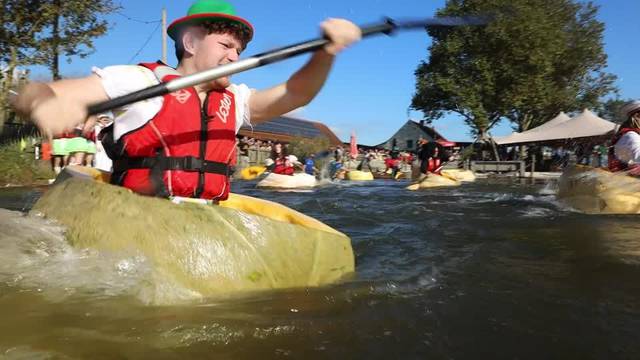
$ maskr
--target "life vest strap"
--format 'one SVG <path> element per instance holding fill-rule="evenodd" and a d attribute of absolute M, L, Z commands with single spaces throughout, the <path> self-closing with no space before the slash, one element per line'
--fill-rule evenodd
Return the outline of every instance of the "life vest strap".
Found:
<path fill-rule="evenodd" d="M 234 167 L 224 163 L 212 161 L 203 161 L 197 157 L 189 156 L 185 157 L 129 157 L 115 160 L 113 164 L 114 172 L 122 172 L 131 169 L 142 169 L 149 168 L 158 169 L 163 171 L 170 170 L 177 170 L 191 172 L 212 173 L 224 175 L 228 177 L 234 172 Z"/>

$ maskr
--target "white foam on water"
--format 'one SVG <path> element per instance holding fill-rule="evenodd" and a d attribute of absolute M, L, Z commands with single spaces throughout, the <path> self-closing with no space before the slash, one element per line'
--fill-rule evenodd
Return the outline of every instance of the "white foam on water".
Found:
<path fill-rule="evenodd" d="M 70 358 L 59 353 L 37 349 L 31 346 L 18 346 L 5 349 L 0 348 L 0 358 L 8 360 L 24 360 L 28 359 L 33 360 L 61 359 L 70 359 Z"/>
<path fill-rule="evenodd" d="M 432 267 L 430 271 L 429 270 L 407 279 L 395 281 L 388 281 L 380 283 L 374 282 L 370 288 L 371 293 L 377 294 L 397 296 L 400 297 L 413 297 L 417 292 L 421 292 L 432 289 L 440 285 L 439 279 L 441 275 L 436 267 Z"/>
<path fill-rule="evenodd" d="M 554 181 L 548 181 L 543 188 L 538 191 L 538 194 L 543 195 L 556 195 L 558 191 L 558 183 Z"/>
<path fill-rule="evenodd" d="M 282 336 L 286 336 L 294 333 L 299 330 L 294 325 L 284 325 L 250 328 L 243 327 L 239 328 L 238 328 L 215 323 L 211 324 L 198 326 L 177 326 L 162 333 L 163 345 L 171 348 L 188 347 L 199 344 L 216 345 L 229 345 L 235 343 L 239 343 L 249 338 L 261 339 L 262 340 Z"/>
<path fill-rule="evenodd" d="M 276 190 L 274 189 L 275 192 L 290 193 L 313 193 L 314 191 L 315 190 L 309 189 L 278 189 Z"/>
<path fill-rule="evenodd" d="M 189 347 L 200 343 L 204 343 L 212 345 L 227 345 L 238 342 L 246 338 L 246 333 L 242 330 L 234 330 L 216 323 L 210 325 L 194 326 L 179 326 L 171 329 L 160 334 L 165 342 L 164 345 L 170 348 Z"/>
<path fill-rule="evenodd" d="M 325 186 L 336 185 L 339 181 L 340 180 L 335 181 L 328 177 L 322 177 L 317 181 L 318 186 Z"/>
<path fill-rule="evenodd" d="M 131 254 L 115 254 L 89 249 L 75 249 L 65 239 L 64 228 L 37 216 L 26 216 L 21 213 L 0 209 L 0 281 L 19 291 L 34 291 L 40 293 L 50 302 L 62 302 L 73 296 L 107 297 L 120 296 L 132 296 L 144 303 L 169 303 L 197 299 L 200 295 L 177 286 L 157 274 L 145 257 Z"/>
<path fill-rule="evenodd" d="M 519 212 L 521 212 L 523 217 L 530 218 L 544 218 L 552 216 L 557 212 L 551 209 L 538 207 L 530 207 L 526 209 Z"/>

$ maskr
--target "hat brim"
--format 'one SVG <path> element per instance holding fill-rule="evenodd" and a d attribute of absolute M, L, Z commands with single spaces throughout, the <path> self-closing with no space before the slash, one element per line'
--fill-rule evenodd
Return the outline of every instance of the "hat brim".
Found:
<path fill-rule="evenodd" d="M 638 113 L 640 113 L 640 104 L 637 104 L 636 106 L 629 108 L 626 112 L 627 117 L 630 117 Z"/>
<path fill-rule="evenodd" d="M 167 27 L 167 34 L 175 41 L 177 38 L 181 29 L 187 26 L 194 25 L 207 21 L 224 21 L 235 22 L 245 26 L 249 30 L 250 34 L 249 41 L 253 36 L 254 30 L 252 25 L 246 20 L 240 17 L 235 16 L 222 13 L 202 13 L 183 17 L 175 20 Z"/>

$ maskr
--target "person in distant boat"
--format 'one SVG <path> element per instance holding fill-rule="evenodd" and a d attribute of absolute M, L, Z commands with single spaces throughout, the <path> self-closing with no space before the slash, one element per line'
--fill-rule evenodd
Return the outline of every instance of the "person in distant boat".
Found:
<path fill-rule="evenodd" d="M 278 142 L 274 144 L 272 149 L 271 158 L 274 162 L 272 170 L 271 169 L 272 173 L 283 175 L 293 175 L 295 171 L 295 165 L 299 164 L 297 158 L 293 155 L 288 155 L 286 147 L 282 143 Z"/>
<path fill-rule="evenodd" d="M 314 161 L 315 156 L 313 153 L 306 158 L 304 165 L 304 172 L 310 175 L 315 175 L 317 171 L 315 167 L 315 159 Z"/>
<path fill-rule="evenodd" d="M 343 167 L 343 159 L 344 151 L 341 146 L 337 146 L 334 152 L 333 157 L 329 164 L 329 175 L 332 180 L 336 179 L 340 179 L 340 180 L 344 179 L 346 171 Z"/>
<path fill-rule="evenodd" d="M 621 108 L 621 112 L 625 115 L 627 119 L 620 127 L 613 138 L 611 147 L 609 149 L 609 157 L 608 166 L 609 170 L 614 172 L 621 171 L 627 171 L 632 175 L 640 176 L 640 100 L 635 100 L 627 103 Z"/>
<path fill-rule="evenodd" d="M 110 131 L 102 136 L 103 145 L 113 160 L 112 182 L 144 195 L 164 197 L 185 197 L 217 201 L 227 199 L 236 155 L 236 136 L 241 126 L 264 122 L 307 104 L 317 95 L 327 78 L 337 54 L 361 38 L 361 31 L 354 23 L 343 19 L 328 19 L 319 26 L 330 43 L 315 52 L 305 64 L 285 82 L 265 90 L 250 89 L 246 84 L 232 84 L 228 76 L 189 88 L 115 109 L 116 118 Z M 182 77 L 195 74 L 218 66 L 236 62 L 254 36 L 253 26 L 246 20 L 238 16 L 231 4 L 223 0 L 197 0 L 189 9 L 187 15 L 174 21 L 167 29 L 168 35 L 174 40 L 178 66 L 174 69 L 161 62 L 142 63 L 138 65 L 110 66 L 102 69 L 94 68 L 91 76 L 80 79 L 67 79 L 51 83 L 30 83 L 12 103 L 19 112 L 32 119 L 45 134 L 59 134 L 83 122 L 87 133 L 94 127 L 94 120 L 87 121 L 87 106 Z"/>
<path fill-rule="evenodd" d="M 444 155 L 439 145 L 435 142 L 431 142 L 425 138 L 421 138 L 419 141 L 420 147 L 418 153 L 418 157 L 420 161 L 420 176 L 423 177 L 427 176 L 430 173 L 434 173 L 438 174 L 442 164 L 442 159 Z"/>
<path fill-rule="evenodd" d="M 367 151 L 367 153 L 363 156 L 362 160 L 357 167 L 358 172 L 359 171 L 363 171 L 366 167 L 372 174 L 374 172 L 370 164 L 370 163 L 374 158 L 375 156 L 372 151 Z"/>
<path fill-rule="evenodd" d="M 286 149 L 281 142 L 276 142 L 272 148 L 270 159 L 274 161 L 271 170 L 273 173 L 280 174 L 286 174 L 287 171 L 286 166 L 286 161 L 287 154 Z M 291 170 L 291 175 L 293 172 Z"/>

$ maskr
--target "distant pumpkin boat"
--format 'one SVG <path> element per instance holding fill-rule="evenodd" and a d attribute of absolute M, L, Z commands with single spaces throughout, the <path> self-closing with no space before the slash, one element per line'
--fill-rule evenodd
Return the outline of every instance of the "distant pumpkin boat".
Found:
<path fill-rule="evenodd" d="M 640 178 L 626 175 L 625 173 L 615 173 L 602 169 L 578 165 L 566 169 L 560 177 L 558 185 L 558 199 L 564 203 L 579 211 L 590 214 L 640 214 Z"/>

